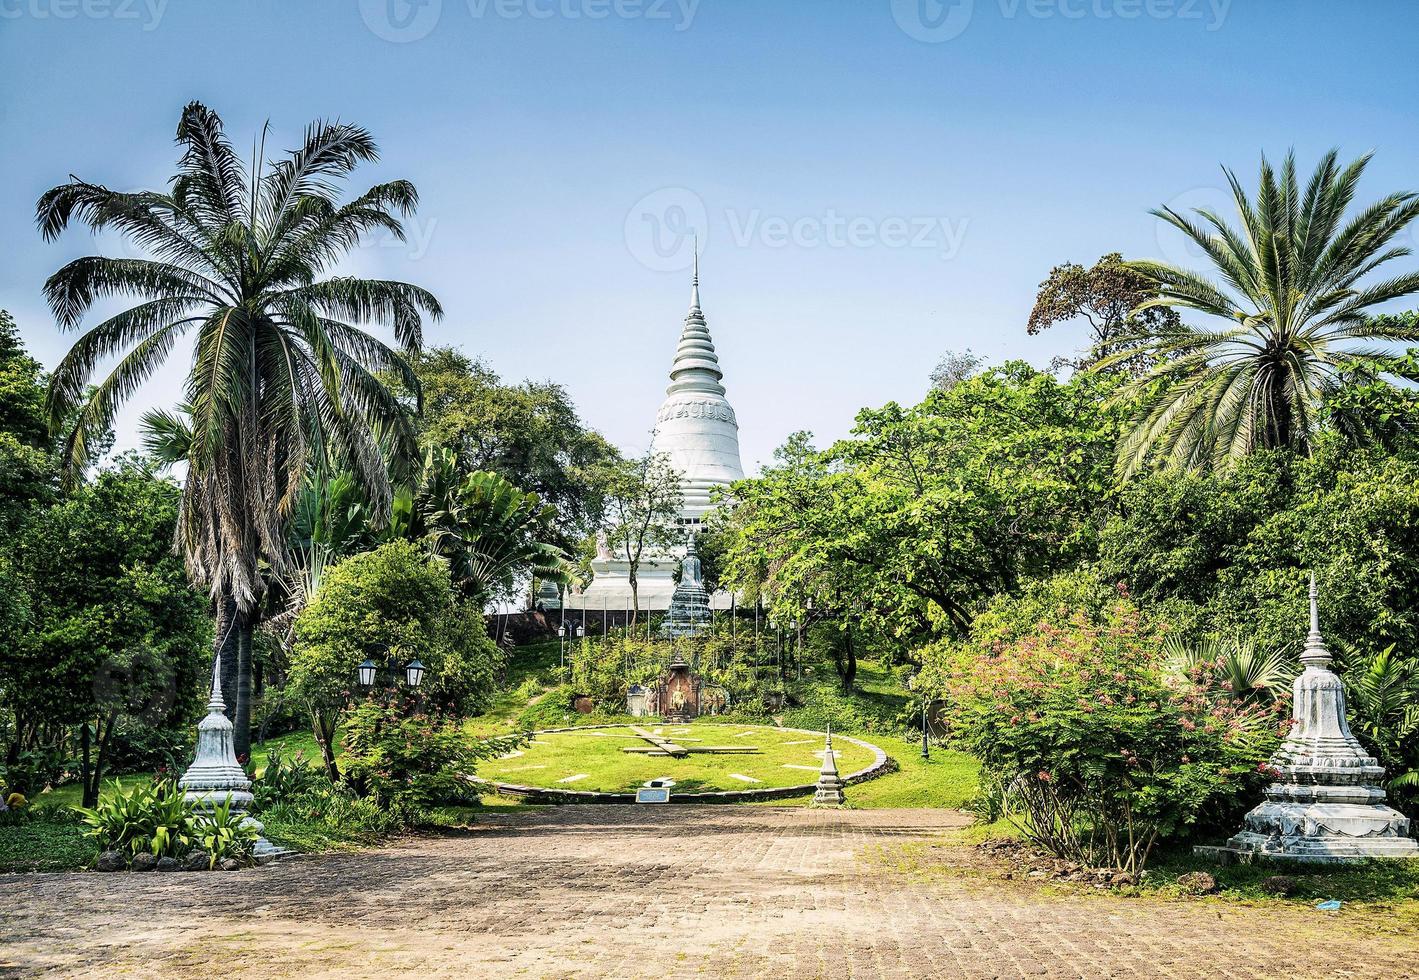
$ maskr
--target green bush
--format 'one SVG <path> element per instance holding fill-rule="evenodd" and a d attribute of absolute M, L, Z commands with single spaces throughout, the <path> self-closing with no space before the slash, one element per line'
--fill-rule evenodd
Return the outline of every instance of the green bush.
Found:
<path fill-rule="evenodd" d="M 365 844 L 374 843 L 400 830 L 417 815 L 375 800 L 356 796 L 349 787 L 327 784 L 298 796 L 278 800 L 270 804 L 262 814 L 267 839 L 302 850 L 317 851 L 343 844 Z"/>
<path fill-rule="evenodd" d="M 96 808 L 76 808 L 89 828 L 87 834 L 101 850 L 118 850 L 130 856 L 146 852 L 161 857 L 183 855 L 191 848 L 194 830 L 194 809 L 173 781 L 163 780 L 153 783 L 136 785 L 126 791 L 115 781 L 109 794 L 101 796 Z"/>
<path fill-rule="evenodd" d="M 273 746 L 268 753 L 265 767 L 257 778 L 253 780 L 252 791 L 254 799 L 253 808 L 259 812 L 277 802 L 298 797 L 331 784 L 324 772 L 312 765 L 300 749 L 288 756 L 279 746 Z"/>
<path fill-rule="evenodd" d="M 351 711 L 345 729 L 344 777 L 357 793 L 408 810 L 422 810 L 438 805 L 471 801 L 479 794 L 475 786 L 466 778 L 474 773 L 478 759 L 507 752 L 525 740 L 521 735 L 476 740 L 463 732 L 459 724 L 423 714 L 405 716 L 400 707 L 369 701 Z"/>
<path fill-rule="evenodd" d="M 418 700 L 432 708 L 459 713 L 472 713 L 488 701 L 503 656 L 486 634 L 480 610 L 460 601 L 450 582 L 447 566 L 407 541 L 394 541 L 374 550 L 349 557 L 328 572 L 317 595 L 300 614 L 295 625 L 296 644 L 290 672 L 290 693 L 310 706 L 327 769 L 334 773 L 333 740 L 342 715 L 357 697 L 355 669 L 368 655 L 381 659 L 386 649 L 397 667 L 417 657 L 427 669 Z"/>
<path fill-rule="evenodd" d="M 150 853 L 158 857 L 181 857 L 196 848 L 208 851 L 213 866 L 227 856 L 249 861 L 257 835 L 256 829 L 245 822 L 245 815 L 232 809 L 230 797 L 218 804 L 211 813 L 198 811 L 173 780 L 164 779 L 135 785 L 126 791 L 115 781 L 109 793 L 101 795 L 97 806 L 91 809 L 73 807 L 88 830 L 84 833 L 100 851 L 117 850 L 131 857 L 140 853 Z"/>
<path fill-rule="evenodd" d="M 1003 795 L 1005 807 L 1028 837 L 1063 858 L 1137 872 L 1159 841 L 1184 837 L 1200 823 L 1225 814 L 1228 819 L 1257 796 L 1268 773 L 1266 762 L 1285 725 L 1286 702 L 1246 703 L 1211 685 L 1205 674 L 1181 682 L 1163 654 L 1161 638 L 1130 603 L 1121 599 L 1101 615 L 1078 614 L 1063 626 L 1042 622 L 1035 632 L 1009 641 L 969 642 L 951 650 L 935 649 L 923 681 L 946 700 L 953 739 L 982 762 L 982 783 Z"/>
<path fill-rule="evenodd" d="M 232 810 L 230 796 L 210 812 L 197 815 L 194 824 L 195 845 L 209 855 L 209 868 L 214 868 L 224 859 L 234 858 L 243 863 L 250 863 L 258 834 L 256 828 L 242 812 Z"/>

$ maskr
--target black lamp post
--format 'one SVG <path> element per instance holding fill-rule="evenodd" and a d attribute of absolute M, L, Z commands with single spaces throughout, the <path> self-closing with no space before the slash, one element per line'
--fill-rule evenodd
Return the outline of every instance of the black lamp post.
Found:
<path fill-rule="evenodd" d="M 373 645 L 376 650 L 383 650 L 386 663 L 383 671 L 388 679 L 397 684 L 400 679 L 411 689 L 417 690 L 422 684 L 426 671 L 425 665 L 417 658 L 411 660 L 400 669 L 393 666 L 394 650 L 381 644 Z M 380 665 L 372 657 L 368 657 L 356 667 L 358 684 L 363 687 L 369 688 L 374 686 L 382 671 Z"/>

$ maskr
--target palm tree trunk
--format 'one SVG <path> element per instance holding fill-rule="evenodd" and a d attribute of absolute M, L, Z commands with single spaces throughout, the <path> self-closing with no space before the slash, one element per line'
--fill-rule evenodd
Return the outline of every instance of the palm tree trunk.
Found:
<path fill-rule="evenodd" d="M 252 610 L 239 613 L 237 620 L 238 645 L 236 679 L 236 700 L 233 721 L 234 750 L 239 758 L 245 759 L 250 757 L 250 738 L 252 679 L 252 647 L 256 612 Z"/>

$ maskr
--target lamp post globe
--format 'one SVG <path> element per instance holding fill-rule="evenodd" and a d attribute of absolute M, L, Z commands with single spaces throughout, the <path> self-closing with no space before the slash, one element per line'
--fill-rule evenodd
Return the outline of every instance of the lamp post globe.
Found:
<path fill-rule="evenodd" d="M 375 677 L 377 670 L 377 666 L 373 660 L 368 658 L 357 667 L 357 676 L 359 684 L 365 687 L 371 687 L 374 683 Z"/>
<path fill-rule="evenodd" d="M 406 681 L 411 689 L 418 689 L 421 685 L 426 669 L 422 662 L 416 658 L 408 663 L 405 668 Z"/>

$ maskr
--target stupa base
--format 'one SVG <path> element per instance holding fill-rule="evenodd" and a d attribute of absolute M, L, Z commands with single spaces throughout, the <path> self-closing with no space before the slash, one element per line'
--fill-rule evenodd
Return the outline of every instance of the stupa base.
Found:
<path fill-rule="evenodd" d="M 1243 830 L 1228 840 L 1222 850 L 1264 858 L 1320 863 L 1338 863 L 1380 858 L 1419 858 L 1419 842 L 1409 836 L 1409 820 L 1390 806 L 1343 803 L 1304 803 L 1282 802 L 1269 799 L 1248 813 Z"/>

